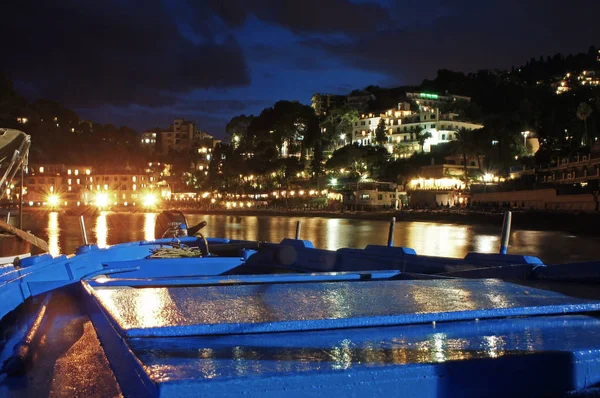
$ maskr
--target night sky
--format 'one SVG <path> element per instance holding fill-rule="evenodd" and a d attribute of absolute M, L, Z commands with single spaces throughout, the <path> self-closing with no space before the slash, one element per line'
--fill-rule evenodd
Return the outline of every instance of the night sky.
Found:
<path fill-rule="evenodd" d="M 384 87 L 418 84 L 425 78 L 434 78 L 437 69 L 444 68 L 468 72 L 483 68 L 506 68 L 523 63 L 533 56 L 583 52 L 592 44 L 600 46 L 600 1 L 509 0 L 409 1 L 379 0 L 137 0 L 55 0 L 49 1 L 16 0 L 3 2 L 0 38 L 3 70 L 15 81 L 20 92 L 32 98 L 43 97 L 55 99 L 76 110 L 81 117 L 104 123 L 125 124 L 141 130 L 156 126 L 167 127 L 174 118 L 181 117 L 197 121 L 200 127 L 222 138 L 227 120 L 240 113 L 253 114 L 281 99 L 296 100 L 308 104 L 313 92 L 344 93 L 373 84 Z"/>

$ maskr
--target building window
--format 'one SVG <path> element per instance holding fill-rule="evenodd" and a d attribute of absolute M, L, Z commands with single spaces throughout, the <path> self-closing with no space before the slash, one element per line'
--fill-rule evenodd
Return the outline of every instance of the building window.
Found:
<path fill-rule="evenodd" d="M 442 134 L 441 137 L 442 140 L 446 140 L 446 134 Z"/>
<path fill-rule="evenodd" d="M 370 199 L 370 195 L 368 194 L 361 194 L 360 199 L 362 200 L 366 200 Z"/>
<path fill-rule="evenodd" d="M 382 194 L 378 194 L 378 200 L 383 200 L 383 195 Z"/>

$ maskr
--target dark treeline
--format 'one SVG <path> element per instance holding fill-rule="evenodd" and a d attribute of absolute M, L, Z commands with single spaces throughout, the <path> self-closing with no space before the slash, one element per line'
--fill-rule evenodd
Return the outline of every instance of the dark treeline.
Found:
<path fill-rule="evenodd" d="M 144 157 L 138 149 L 138 134 L 135 130 L 125 126 L 117 127 L 110 124 L 104 125 L 83 120 L 73 111 L 55 101 L 44 99 L 30 101 L 18 94 L 15 90 L 11 81 L 5 76 L 0 73 L 0 127 L 16 128 L 31 135 L 34 142 L 30 152 L 31 162 L 55 162 L 71 164 L 87 164 L 97 167 L 103 167 L 125 166 L 128 162 L 132 167 L 143 165 Z"/>

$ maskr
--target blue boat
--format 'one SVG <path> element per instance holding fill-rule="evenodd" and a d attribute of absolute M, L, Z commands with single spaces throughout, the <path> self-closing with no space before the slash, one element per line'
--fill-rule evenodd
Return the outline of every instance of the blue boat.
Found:
<path fill-rule="evenodd" d="M 40 395 L 152 397 L 241 396 L 279 397 L 340 396 L 482 397 L 600 396 L 600 262 L 546 265 L 538 258 L 520 255 L 471 253 L 462 259 L 423 256 L 408 248 L 372 245 L 362 249 L 343 248 L 335 251 L 318 249 L 303 239 L 283 239 L 279 244 L 202 237 L 200 225 L 189 228 L 183 219 L 158 225 L 157 230 L 169 226 L 162 239 L 119 244 L 104 249 L 87 243 L 70 256 L 37 255 L 0 267 L 0 313 L 4 337 L 0 358 L 3 362 L 0 396 L 36 396 Z"/>

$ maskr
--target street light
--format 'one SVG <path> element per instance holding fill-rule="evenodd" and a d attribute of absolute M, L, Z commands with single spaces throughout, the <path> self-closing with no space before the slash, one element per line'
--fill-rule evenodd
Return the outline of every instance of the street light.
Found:
<path fill-rule="evenodd" d="M 520 133 L 523 135 L 524 139 L 524 147 L 527 148 L 527 146 L 526 142 L 527 136 L 529 136 L 531 134 L 530 131 L 524 131 Z"/>

